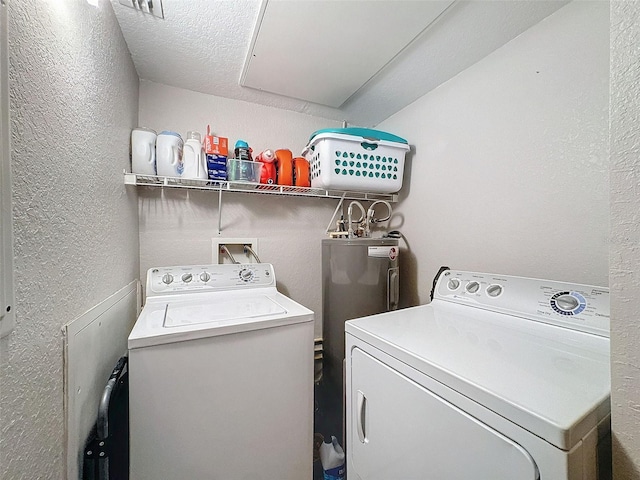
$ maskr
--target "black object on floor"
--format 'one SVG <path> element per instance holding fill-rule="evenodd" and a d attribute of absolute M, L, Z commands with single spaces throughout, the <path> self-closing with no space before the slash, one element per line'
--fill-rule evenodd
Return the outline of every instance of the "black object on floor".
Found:
<path fill-rule="evenodd" d="M 89 436 L 84 450 L 82 474 L 82 480 L 129 480 L 129 415 L 128 402 L 129 392 L 127 362 L 129 357 L 123 356 L 118 361 L 110 376 L 101 398 L 97 420 Z"/>

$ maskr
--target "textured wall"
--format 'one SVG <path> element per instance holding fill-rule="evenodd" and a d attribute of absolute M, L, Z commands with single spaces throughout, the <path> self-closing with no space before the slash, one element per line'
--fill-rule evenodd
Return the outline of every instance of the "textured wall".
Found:
<path fill-rule="evenodd" d="M 261 261 L 274 263 L 279 290 L 316 312 L 316 335 L 321 333 L 321 239 L 338 201 L 327 199 L 226 193 L 223 198 L 222 215 L 222 237 L 258 237 Z M 311 133 L 318 129 L 339 126 L 338 122 L 265 106 L 203 94 L 142 80 L 140 90 L 140 124 L 157 130 L 172 129 L 184 136 L 190 130 L 204 131 L 209 122 L 216 133 L 229 138 L 232 145 L 239 138 L 246 140 L 256 153 L 268 148 L 290 148 L 295 155 L 300 154 Z M 211 262 L 211 239 L 217 236 L 218 195 L 214 192 L 164 190 L 147 188 L 139 190 L 140 243 L 140 278 L 145 280 L 148 267 Z"/>
<path fill-rule="evenodd" d="M 128 165 L 128 137 L 137 120 L 138 79 L 111 7 L 107 0 L 99 0 L 97 8 L 82 0 L 9 0 L 10 84 L 12 127 L 12 151 L 17 320 L 15 331 L 0 343 L 0 479 L 64 479 L 63 367 L 61 327 L 138 276 L 138 225 L 136 192 L 124 187 L 122 172 Z"/>
<path fill-rule="evenodd" d="M 410 183 L 393 224 L 406 235 L 410 248 L 402 263 L 403 304 L 427 302 L 432 280 L 439 266 L 555 279 L 601 285 L 608 285 L 608 111 L 609 41 L 608 4 L 604 2 L 572 2 L 470 68 L 378 126 L 402 136 L 414 145 L 410 165 Z"/>
<path fill-rule="evenodd" d="M 640 148 L 640 5 L 636 2 L 611 2 L 611 104 L 610 108 L 611 126 L 611 163 L 610 170 L 611 192 L 611 215 L 610 276 L 612 299 L 612 420 L 614 450 L 614 479 L 640 480 L 640 331 L 638 324 L 640 301 L 638 294 L 640 287 L 640 161 L 638 155 Z"/>

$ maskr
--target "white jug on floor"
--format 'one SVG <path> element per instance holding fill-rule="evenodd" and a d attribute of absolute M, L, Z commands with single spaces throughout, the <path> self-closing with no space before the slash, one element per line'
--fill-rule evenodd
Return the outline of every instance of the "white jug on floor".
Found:
<path fill-rule="evenodd" d="M 335 436 L 331 436 L 331 443 L 327 443 L 323 442 L 319 449 L 319 453 L 323 469 L 324 480 L 345 480 L 345 470 L 344 466 L 345 458 L 345 453 Z"/>

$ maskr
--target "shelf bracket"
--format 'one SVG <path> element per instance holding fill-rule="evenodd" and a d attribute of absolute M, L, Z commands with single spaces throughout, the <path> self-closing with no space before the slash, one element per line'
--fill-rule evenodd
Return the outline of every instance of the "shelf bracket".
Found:
<path fill-rule="evenodd" d="M 218 199 L 218 211 L 217 228 L 217 232 L 219 236 L 221 233 L 221 228 L 222 206 L 222 183 L 219 184 Z"/>

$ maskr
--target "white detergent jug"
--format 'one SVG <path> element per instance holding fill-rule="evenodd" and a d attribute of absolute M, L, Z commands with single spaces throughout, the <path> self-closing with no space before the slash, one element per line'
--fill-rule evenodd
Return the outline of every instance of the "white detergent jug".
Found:
<path fill-rule="evenodd" d="M 141 127 L 132 130 L 131 139 L 131 148 L 132 170 L 133 173 L 144 175 L 156 175 L 156 131 Z"/>
<path fill-rule="evenodd" d="M 200 133 L 190 131 L 187 135 L 187 139 L 184 146 L 183 160 L 184 164 L 183 178 L 196 179 L 208 179 L 206 164 L 205 163 L 206 159 L 202 145 Z"/>
<path fill-rule="evenodd" d="M 178 177 L 182 176 L 183 172 L 183 141 L 181 137 L 178 133 L 170 131 L 163 131 L 157 136 L 156 147 L 156 157 L 157 173 L 159 176 Z"/>
<path fill-rule="evenodd" d="M 324 473 L 324 480 L 345 480 L 345 467 L 344 469 L 345 453 L 335 436 L 331 436 L 331 443 L 325 443 L 323 442 L 319 449 L 319 453 Z"/>

